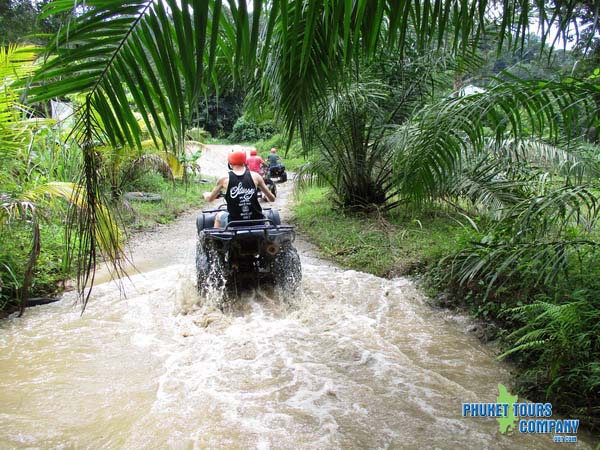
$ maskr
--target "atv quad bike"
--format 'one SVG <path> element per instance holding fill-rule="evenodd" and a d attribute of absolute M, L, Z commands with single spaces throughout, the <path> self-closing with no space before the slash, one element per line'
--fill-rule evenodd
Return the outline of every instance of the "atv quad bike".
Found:
<path fill-rule="evenodd" d="M 287 181 L 287 173 L 284 165 L 278 163 L 276 164 L 272 164 L 268 166 L 267 172 L 269 175 L 270 179 L 276 178 L 282 183 Z"/>
<path fill-rule="evenodd" d="M 265 281 L 272 283 L 289 292 L 296 290 L 300 283 L 302 275 L 300 259 L 293 245 L 295 234 L 294 227 L 280 224 L 279 214 L 271 209 L 263 209 L 265 219 L 257 220 L 231 221 L 223 228 L 214 228 L 215 215 L 224 209 L 204 210 L 197 218 L 198 237 L 196 255 L 197 281 L 198 289 L 203 296 L 212 289 L 225 294 L 237 293 L 240 287 Z"/>

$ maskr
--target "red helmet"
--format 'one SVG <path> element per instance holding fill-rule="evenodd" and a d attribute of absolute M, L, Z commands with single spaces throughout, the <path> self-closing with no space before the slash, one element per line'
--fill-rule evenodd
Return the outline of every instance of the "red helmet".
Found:
<path fill-rule="evenodd" d="M 228 162 L 232 165 L 244 165 L 246 161 L 246 152 L 242 150 L 235 150 L 228 154 Z"/>
<path fill-rule="evenodd" d="M 277 152 L 276 148 L 271 148 L 271 153 L 276 153 Z"/>
<path fill-rule="evenodd" d="M 250 152 L 251 156 L 255 156 L 257 155 L 257 151 L 254 147 Z"/>

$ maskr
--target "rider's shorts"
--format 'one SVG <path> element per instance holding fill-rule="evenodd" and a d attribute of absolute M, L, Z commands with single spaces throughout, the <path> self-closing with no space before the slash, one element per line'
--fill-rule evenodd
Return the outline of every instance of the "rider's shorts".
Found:
<path fill-rule="evenodd" d="M 221 223 L 221 227 L 225 228 L 229 220 L 229 212 L 225 211 L 223 211 L 220 217 L 221 217 L 220 221 Z"/>

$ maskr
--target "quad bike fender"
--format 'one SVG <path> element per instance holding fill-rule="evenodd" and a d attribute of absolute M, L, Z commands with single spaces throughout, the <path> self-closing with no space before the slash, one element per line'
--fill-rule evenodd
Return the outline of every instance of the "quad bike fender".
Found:
<path fill-rule="evenodd" d="M 203 212 L 197 216 L 196 222 L 197 232 L 199 233 L 205 229 L 214 228 L 215 221 L 218 211 L 213 211 L 209 212 Z"/>

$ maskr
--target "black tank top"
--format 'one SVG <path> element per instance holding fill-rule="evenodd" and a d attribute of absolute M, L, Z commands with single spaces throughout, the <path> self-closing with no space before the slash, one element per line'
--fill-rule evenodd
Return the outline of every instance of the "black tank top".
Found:
<path fill-rule="evenodd" d="M 238 175 L 231 171 L 229 173 L 229 179 L 227 191 L 225 197 L 229 214 L 229 221 L 246 220 L 255 220 L 263 218 L 262 209 L 258 201 L 257 188 L 253 180 L 249 170 L 245 170 L 244 175 Z"/>

